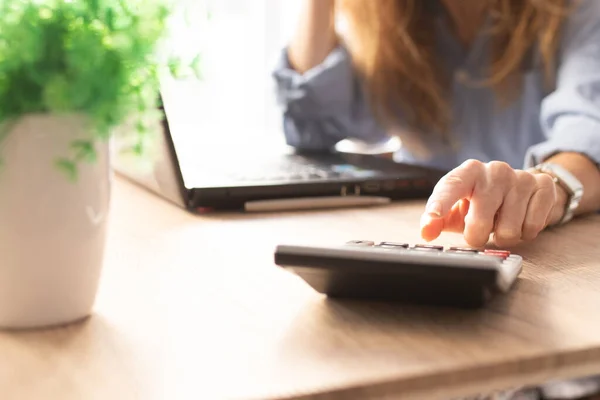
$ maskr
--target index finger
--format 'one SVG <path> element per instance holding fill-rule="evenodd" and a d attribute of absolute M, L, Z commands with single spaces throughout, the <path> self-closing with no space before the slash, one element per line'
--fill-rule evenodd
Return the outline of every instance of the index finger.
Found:
<path fill-rule="evenodd" d="M 469 199 L 475 187 L 479 180 L 484 174 L 485 165 L 481 162 L 476 160 L 468 160 L 441 178 L 434 188 L 426 206 L 426 213 L 433 218 L 441 218 L 445 216 L 457 202 L 463 199 Z"/>

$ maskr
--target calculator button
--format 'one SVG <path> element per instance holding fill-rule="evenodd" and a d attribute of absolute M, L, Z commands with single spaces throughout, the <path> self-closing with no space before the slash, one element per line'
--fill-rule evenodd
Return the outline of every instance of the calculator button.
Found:
<path fill-rule="evenodd" d="M 391 242 L 382 242 L 378 244 L 377 247 L 381 247 L 391 249 L 405 249 L 409 248 L 409 244 L 405 243 Z"/>
<path fill-rule="evenodd" d="M 457 254 L 466 255 L 479 256 L 480 254 L 481 253 L 477 252 L 462 250 L 449 250 L 445 253 L 450 254 Z"/>
<path fill-rule="evenodd" d="M 511 255 L 511 252 L 507 250 L 491 249 L 485 249 L 484 252 L 486 252 L 500 254 L 507 256 L 507 257 Z"/>
<path fill-rule="evenodd" d="M 507 259 L 503 256 L 498 254 L 494 254 L 481 252 L 479 254 L 484 257 L 490 257 L 503 261 Z"/>
<path fill-rule="evenodd" d="M 501 258 L 505 259 L 509 257 L 511 253 L 509 251 L 499 250 L 493 250 L 487 249 L 482 252 L 486 255 L 496 256 Z"/>
<path fill-rule="evenodd" d="M 475 254 L 479 253 L 479 250 L 477 249 L 461 247 L 450 247 L 448 250 L 448 252 L 470 253 L 475 253 Z"/>
<path fill-rule="evenodd" d="M 445 248 L 443 246 L 435 245 L 418 244 L 414 245 L 413 249 L 418 250 L 424 250 L 437 251 L 441 251 Z"/>
<path fill-rule="evenodd" d="M 359 240 L 354 240 L 346 242 L 346 245 L 355 246 L 363 246 L 367 247 L 374 246 L 375 243 L 373 241 Z"/>

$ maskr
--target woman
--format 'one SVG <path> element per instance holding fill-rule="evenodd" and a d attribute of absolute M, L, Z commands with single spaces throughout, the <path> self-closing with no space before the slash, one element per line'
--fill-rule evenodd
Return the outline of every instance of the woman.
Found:
<path fill-rule="evenodd" d="M 466 241 L 475 247 L 485 244 L 491 233 L 498 245 L 506 247 L 535 238 L 546 226 L 566 222 L 571 218 L 570 205 L 576 215 L 600 209 L 600 175 L 597 165 L 600 161 L 600 0 L 379 0 L 375 1 L 357 0 L 304 0 L 299 26 L 275 74 L 280 102 L 284 108 L 284 129 L 288 144 L 300 148 L 325 149 L 348 137 L 375 143 L 397 134 L 404 144 L 396 156 L 396 161 L 435 166 L 451 171 L 437 186 L 427 205 L 422 224 L 422 236 L 433 241 L 443 230 L 463 233 Z M 348 27 L 342 35 L 336 34 L 333 10 Z M 542 173 L 534 167 L 546 162 L 560 171 Z M 580 184 L 584 190 L 580 202 L 568 192 Z M 573 186 L 554 181 L 557 174 L 568 177 Z"/>
<path fill-rule="evenodd" d="M 492 235 L 498 246 L 507 247 L 534 238 L 547 226 L 565 223 L 575 215 L 600 210 L 600 0 L 376 0 L 304 0 L 299 25 L 274 74 L 284 114 L 284 131 L 289 146 L 310 149 L 328 149 L 347 137 L 375 143 L 397 134 L 403 143 L 395 157 L 397 161 L 433 166 L 451 171 L 437 185 L 426 206 L 420 227 L 424 240 L 434 240 L 444 231 L 460 232 L 471 246 L 483 246 Z M 584 388 L 598 388 L 594 380 L 583 385 L 546 386 L 545 391 L 566 391 L 564 399 L 586 395 Z"/>

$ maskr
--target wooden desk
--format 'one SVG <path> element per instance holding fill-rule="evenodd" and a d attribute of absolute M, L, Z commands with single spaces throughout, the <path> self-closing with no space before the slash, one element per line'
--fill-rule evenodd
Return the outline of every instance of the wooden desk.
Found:
<path fill-rule="evenodd" d="M 0 334 L 0 391 L 2 399 L 89 400 L 267 398 L 314 399 L 378 399 L 443 398 L 501 387 L 600 372 L 600 275 L 599 216 L 579 220 L 558 231 L 545 233 L 534 246 L 518 250 L 528 260 L 516 290 L 484 311 L 463 312 L 393 305 L 327 301 L 295 277 L 273 266 L 272 250 L 279 241 L 307 241 L 319 239 L 337 243 L 356 238 L 419 241 L 417 226 L 421 204 L 395 205 L 383 208 L 264 215 L 192 216 L 117 179 L 106 265 L 95 315 L 83 323 L 45 331 Z M 442 244 L 461 244 L 460 236 L 443 236 Z"/>

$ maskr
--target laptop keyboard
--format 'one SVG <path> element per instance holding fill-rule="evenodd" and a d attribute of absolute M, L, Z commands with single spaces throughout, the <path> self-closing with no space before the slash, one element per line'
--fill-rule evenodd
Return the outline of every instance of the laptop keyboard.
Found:
<path fill-rule="evenodd" d="M 343 174 L 324 168 L 320 168 L 316 166 L 304 165 L 300 165 L 291 163 L 286 165 L 261 166 L 261 168 L 245 168 L 245 170 L 230 172 L 227 174 L 230 179 L 241 181 L 302 181 L 328 179 L 342 178 Z"/>
<path fill-rule="evenodd" d="M 362 170 L 350 165 L 318 165 L 299 158 L 300 159 L 280 160 L 274 161 L 270 163 L 260 163 L 257 165 L 245 165 L 243 170 L 231 171 L 227 171 L 226 174 L 229 179 L 245 182 L 252 181 L 306 181 L 339 179 L 365 177 L 374 175 L 375 171 Z"/>

